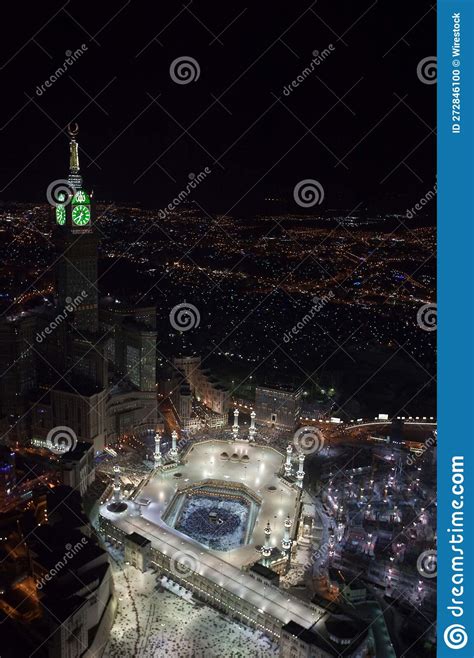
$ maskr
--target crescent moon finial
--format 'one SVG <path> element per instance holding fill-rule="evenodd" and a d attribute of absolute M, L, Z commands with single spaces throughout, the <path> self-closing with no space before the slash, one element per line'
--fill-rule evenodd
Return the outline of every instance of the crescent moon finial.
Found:
<path fill-rule="evenodd" d="M 70 123 L 69 123 L 67 128 L 69 136 L 73 138 L 77 135 L 79 131 L 79 127 L 77 122 L 72 122 Z"/>

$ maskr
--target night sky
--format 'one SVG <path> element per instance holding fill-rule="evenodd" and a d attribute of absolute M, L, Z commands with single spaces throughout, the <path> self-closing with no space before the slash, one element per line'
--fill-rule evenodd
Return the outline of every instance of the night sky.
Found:
<path fill-rule="evenodd" d="M 433 186 L 435 178 L 435 85 L 422 83 L 416 74 L 419 61 L 435 54 L 435 11 L 430 2 L 407 3 L 321 0 L 317 2 L 209 2 L 171 3 L 130 1 L 88 2 L 9 3 L 2 36 L 1 200 L 43 200 L 48 183 L 67 174 L 68 147 L 65 127 L 71 120 L 80 123 L 81 166 L 86 182 L 100 200 L 135 201 L 160 208 L 187 184 L 189 175 L 210 167 L 211 173 L 194 195 L 206 212 L 242 212 L 262 209 L 265 196 L 283 197 L 291 210 L 292 191 L 297 182 L 308 177 L 320 181 L 326 191 L 325 208 L 351 208 L 358 204 L 384 209 L 408 208 Z M 170 77 L 170 63 L 182 55 L 194 58 L 199 63 L 200 77 L 190 84 L 176 84 Z M 334 50 L 289 96 L 282 92 L 310 63 L 315 50 L 321 52 L 332 43 Z M 84 46 L 84 52 L 50 88 L 37 94 L 37 90 L 67 58 L 66 53 Z"/>

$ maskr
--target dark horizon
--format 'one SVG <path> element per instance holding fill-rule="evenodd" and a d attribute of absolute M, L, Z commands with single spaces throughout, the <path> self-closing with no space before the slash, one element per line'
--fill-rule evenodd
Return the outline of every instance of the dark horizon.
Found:
<path fill-rule="evenodd" d="M 201 3 L 189 3 L 173 21 L 175 9 L 160 7 L 159 24 L 148 23 L 140 5 L 123 2 L 113 20 L 105 7 L 73 1 L 65 4 L 53 3 L 47 25 L 39 7 L 31 7 L 5 36 L 3 62 L 5 94 L 0 142 L 7 156 L 1 164 L 0 199 L 10 201 L 41 200 L 49 183 L 67 174 L 67 123 L 78 120 L 82 175 L 98 198 L 140 202 L 156 209 L 168 203 L 186 184 L 189 176 L 210 167 L 211 173 L 193 196 L 209 213 L 260 209 L 265 196 L 291 197 L 294 184 L 305 178 L 317 179 L 327 190 L 324 207 L 380 206 L 384 210 L 407 207 L 433 187 L 435 86 L 419 82 L 417 64 L 435 52 L 434 13 L 427 2 L 418 3 L 420 21 L 399 41 L 381 30 L 390 16 L 391 36 L 406 32 L 402 15 L 389 13 L 385 2 L 335 8 L 329 2 L 307 3 L 307 9 L 272 3 L 271 21 L 268 7 L 206 7 Z M 199 63 L 199 78 L 190 84 L 177 84 L 170 77 L 170 64 L 180 56 L 190 56 Z M 47 88 L 45 82 L 65 61 L 67 53 L 79 53 L 73 63 Z M 321 62 L 295 88 L 292 84 L 310 64 L 317 49 Z M 27 42 L 19 52 L 13 44 Z"/>

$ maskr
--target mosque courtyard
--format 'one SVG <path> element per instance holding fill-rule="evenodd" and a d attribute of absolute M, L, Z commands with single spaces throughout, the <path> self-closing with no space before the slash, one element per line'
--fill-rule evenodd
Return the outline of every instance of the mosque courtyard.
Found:
<path fill-rule="evenodd" d="M 298 492 L 278 476 L 285 458 L 272 448 L 240 441 L 219 441 L 213 440 L 193 444 L 185 457 L 185 463 L 171 471 L 163 472 L 158 469 L 137 495 L 134 500 L 141 502 L 141 516 L 147 523 L 173 531 L 178 537 L 183 536 L 197 546 L 203 543 L 209 551 L 216 553 L 222 559 L 238 567 L 256 561 L 256 552 L 265 542 L 264 529 L 269 521 L 272 531 L 270 541 L 272 546 L 280 547 L 284 534 L 284 522 L 288 515 L 296 523 Z M 186 532 L 186 523 L 182 520 L 181 525 L 169 517 L 169 506 L 173 504 L 181 491 L 188 491 L 186 505 L 195 507 L 194 513 L 199 514 L 198 495 L 193 502 L 192 485 L 200 484 L 199 493 L 205 488 L 215 492 L 216 508 L 220 508 L 222 517 L 244 517 L 245 528 L 238 528 L 237 534 L 242 533 L 242 541 L 231 541 L 228 545 L 213 547 L 211 542 L 196 541 L 197 533 Z M 213 534 L 208 522 L 208 510 L 213 508 L 208 498 L 200 493 L 203 503 L 202 518 L 204 529 Z M 226 498 L 226 489 L 232 497 L 238 492 L 241 496 L 237 502 Z M 248 509 L 244 511 L 244 499 L 249 500 Z M 215 527 L 214 535 L 219 536 L 219 526 Z M 150 525 L 147 531 L 152 532 Z"/>
<path fill-rule="evenodd" d="M 196 658 L 276 658 L 279 654 L 278 646 L 260 632 L 236 622 L 208 606 L 195 603 L 161 587 L 154 571 L 143 573 L 132 567 L 114 561 L 113 565 L 116 594 L 118 601 L 117 614 L 103 658 L 121 658 L 134 655 L 143 658 L 163 658 L 170 656 L 185 658 L 192 656 Z"/>

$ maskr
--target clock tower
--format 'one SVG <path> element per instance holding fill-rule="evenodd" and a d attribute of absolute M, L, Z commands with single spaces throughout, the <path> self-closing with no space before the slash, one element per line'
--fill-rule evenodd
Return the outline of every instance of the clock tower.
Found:
<path fill-rule="evenodd" d="M 72 325 L 80 332 L 93 333 L 98 332 L 98 299 L 97 276 L 98 241 L 94 220 L 94 210 L 90 194 L 84 187 L 79 165 L 79 151 L 77 139 L 78 129 L 77 124 L 70 124 L 68 128 L 70 139 L 70 153 L 69 174 L 58 196 L 54 210 L 55 232 L 55 241 L 59 252 L 56 271 L 56 285 L 59 307 L 70 313 Z"/>

